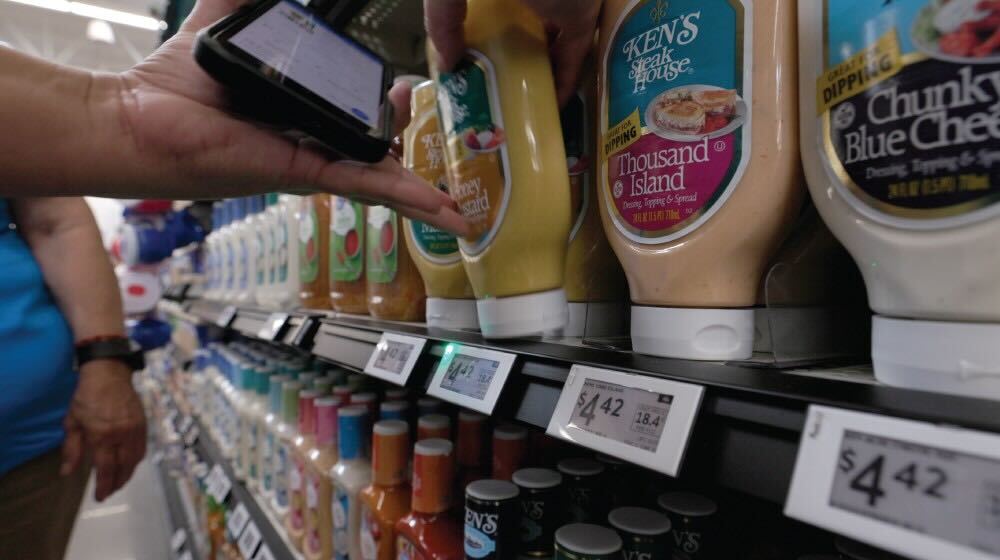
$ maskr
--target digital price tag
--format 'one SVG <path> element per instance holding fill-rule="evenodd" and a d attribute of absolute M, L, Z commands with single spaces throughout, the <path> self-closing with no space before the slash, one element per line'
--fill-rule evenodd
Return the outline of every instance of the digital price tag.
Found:
<path fill-rule="evenodd" d="M 441 359 L 430 384 L 428 394 L 457 405 L 490 415 L 505 384 L 516 357 L 512 354 L 486 349 L 461 345 L 452 343 L 446 346 Z"/>
<path fill-rule="evenodd" d="M 227 527 L 234 540 L 240 537 L 250 518 L 249 513 L 243 503 L 239 503 L 230 514 L 227 523 Z"/>
<path fill-rule="evenodd" d="M 289 313 L 275 312 L 269 315 L 257 333 L 257 337 L 264 340 L 272 341 L 276 340 L 286 325 L 289 319 Z"/>
<path fill-rule="evenodd" d="M 211 496 L 220 504 L 224 502 L 231 489 L 231 483 L 221 466 L 222 465 L 215 464 L 209 474 L 209 479 L 206 485 L 207 492 Z"/>
<path fill-rule="evenodd" d="M 241 553 L 244 558 L 252 558 L 254 553 L 261 541 L 261 535 L 257 526 L 253 521 L 250 521 L 236 543 Z"/>
<path fill-rule="evenodd" d="M 785 508 L 786 515 L 912 558 L 927 560 L 950 558 L 983 560 L 1000 558 L 1000 435 L 815 405 L 810 407 Z"/>
<path fill-rule="evenodd" d="M 405 385 L 427 341 L 422 338 L 384 332 L 369 359 L 364 369 L 364 373 L 401 386 Z"/>
<path fill-rule="evenodd" d="M 547 429 L 548 434 L 633 463 L 674 476 L 678 473 L 704 392 L 704 387 L 653 377 L 578 365 L 574 365 L 570 371 Z"/>
<path fill-rule="evenodd" d="M 193 556 L 190 550 L 187 550 L 176 559 L 178 560 L 193 560 Z"/>
<path fill-rule="evenodd" d="M 200 435 L 200 429 L 196 426 L 190 429 L 183 437 L 183 440 L 186 446 L 189 447 L 193 446 L 197 441 Z"/>
<path fill-rule="evenodd" d="M 222 328 L 228 328 L 237 314 L 237 308 L 231 305 L 225 307 L 218 316 L 216 321 L 216 325 Z"/>
<path fill-rule="evenodd" d="M 261 545 L 256 554 L 253 558 L 253 560 L 274 560 L 273 554 L 271 552 L 269 548 L 266 544 Z"/>
<path fill-rule="evenodd" d="M 177 528 L 171 537 L 170 542 L 171 548 L 174 553 L 178 553 L 185 543 L 187 538 L 186 531 L 182 528 Z"/>

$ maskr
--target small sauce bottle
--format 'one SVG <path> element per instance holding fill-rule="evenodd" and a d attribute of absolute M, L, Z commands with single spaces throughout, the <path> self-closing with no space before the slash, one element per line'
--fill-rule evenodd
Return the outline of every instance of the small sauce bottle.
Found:
<path fill-rule="evenodd" d="M 454 469 L 453 446 L 450 441 L 438 438 L 419 440 L 414 447 L 412 508 L 411 512 L 396 523 L 397 559 L 446 560 L 459 560 L 464 558 L 462 524 L 452 510 L 452 490 Z"/>
<path fill-rule="evenodd" d="M 649 509 L 637 507 L 620 507 L 611 511 L 607 520 L 609 525 L 617 531 L 623 542 L 622 551 L 626 558 L 641 558 L 647 560 L 670 560 L 671 556 L 670 530 L 671 526 L 670 520 L 662 513 Z"/>
<path fill-rule="evenodd" d="M 366 226 L 364 205 L 343 197 L 331 196 L 329 226 L 329 257 L 330 307 L 339 312 L 355 314 L 368 314 L 366 284 L 364 276 L 365 260 L 365 238 Z"/>
<path fill-rule="evenodd" d="M 564 502 L 566 509 L 564 522 L 569 523 L 599 523 L 604 521 L 609 508 L 602 475 L 604 471 L 604 465 L 593 459 L 580 457 L 564 459 L 556 465 L 563 478 L 563 484 Z"/>
<path fill-rule="evenodd" d="M 622 540 L 615 531 L 599 525 L 579 523 L 565 525 L 555 532 L 555 553 L 552 560 L 618 560 L 622 558 Z"/>
<path fill-rule="evenodd" d="M 408 484 L 409 448 L 409 426 L 402 420 L 381 420 L 374 425 L 372 448 L 372 483 L 360 492 L 361 514 L 361 551 L 363 560 L 394 560 L 396 556 L 395 524 L 410 511 L 411 490 Z"/>
<path fill-rule="evenodd" d="M 519 556 L 547 558 L 552 555 L 555 530 L 561 525 L 562 509 L 560 490 L 562 478 L 559 472 L 550 469 L 536 468 L 527 468 L 516 471 L 513 475 L 513 482 L 518 486 L 520 494 L 519 501 L 521 509 L 521 527 L 519 549 Z"/>
<path fill-rule="evenodd" d="M 379 420 L 400 420 L 407 421 L 409 413 L 409 403 L 405 401 L 385 401 L 380 404 L 379 409 Z"/>
<path fill-rule="evenodd" d="M 520 426 L 509 424 L 505 424 L 495 428 L 493 432 L 492 451 L 492 478 L 500 480 L 511 480 L 514 472 L 523 467 L 524 459 L 527 448 L 527 430 Z"/>
<path fill-rule="evenodd" d="M 315 445 L 316 420 L 315 416 L 314 401 L 317 396 L 316 391 L 310 389 L 299 391 L 298 435 L 293 439 L 292 458 L 289 474 L 289 509 L 285 519 L 285 528 L 289 539 L 298 550 L 302 551 L 302 541 L 305 531 L 305 485 L 306 465 L 308 461 L 308 453 Z"/>
<path fill-rule="evenodd" d="M 329 248 L 329 194 L 315 194 L 308 196 L 303 196 L 300 201 L 299 230 L 300 300 L 303 307 L 317 309 L 329 308 L 329 267 L 328 262 Z"/>
<path fill-rule="evenodd" d="M 309 560 L 326 560 L 332 556 L 332 521 L 331 508 L 332 484 L 329 474 L 337 459 L 337 413 L 341 403 L 338 397 L 321 397 L 314 401 L 316 424 L 316 433 L 315 446 L 309 451 L 305 484 L 306 507 L 305 522 L 305 533 L 303 541 L 303 554 Z"/>
<path fill-rule="evenodd" d="M 419 417 L 417 425 L 417 441 L 434 438 L 451 439 L 451 434 L 450 419 L 446 416 L 442 414 L 427 414 Z"/>
<path fill-rule="evenodd" d="M 487 416 L 463 410 L 459 412 L 456 439 L 456 451 L 458 495 L 464 493 L 466 486 L 473 481 L 488 478 L 490 473 L 486 466 L 485 445 L 487 438 Z"/>
<path fill-rule="evenodd" d="M 401 217 L 393 210 L 384 206 L 371 206 L 367 213 L 367 230 L 366 273 L 368 309 L 372 316 L 379 319 L 403 321 L 424 321 L 426 296 L 423 281 L 406 245 L 400 238 Z"/>
<path fill-rule="evenodd" d="M 375 418 L 378 413 L 378 396 L 375 392 L 365 391 L 363 392 L 356 392 L 351 395 L 350 400 L 350 405 L 359 405 L 363 406 L 367 409 L 369 418 Z"/>
<path fill-rule="evenodd" d="M 710 557 L 712 553 L 715 521 L 717 506 L 713 500 L 698 494 L 687 492 L 667 492 L 658 497 L 657 504 L 667 515 L 671 523 L 671 533 L 673 549 L 678 552 L 682 552 L 692 559 Z"/>
<path fill-rule="evenodd" d="M 504 480 L 483 479 L 472 482 L 465 488 L 464 545 L 466 558 L 493 560 L 503 560 L 515 557 L 519 545 L 520 515 L 518 498 L 519 490 L 515 484 Z"/>
<path fill-rule="evenodd" d="M 359 492 L 371 482 L 371 467 L 367 455 L 370 433 L 367 407 L 352 405 L 339 409 L 338 414 L 338 438 L 339 456 L 337 462 L 330 471 L 333 487 L 331 509 L 333 525 L 334 560 L 345 560 L 361 558 Z"/>

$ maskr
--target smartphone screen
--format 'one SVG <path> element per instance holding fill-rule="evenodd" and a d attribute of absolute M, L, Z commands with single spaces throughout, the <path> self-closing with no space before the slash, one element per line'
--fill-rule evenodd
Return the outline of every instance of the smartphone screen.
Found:
<path fill-rule="evenodd" d="M 383 66 L 380 60 L 349 40 L 337 34 L 321 19 L 293 0 L 282 0 L 227 38 L 228 42 L 262 64 L 266 73 L 281 81 L 290 81 L 346 113 L 352 115 L 370 128 L 379 126 L 379 112 L 383 95 Z"/>

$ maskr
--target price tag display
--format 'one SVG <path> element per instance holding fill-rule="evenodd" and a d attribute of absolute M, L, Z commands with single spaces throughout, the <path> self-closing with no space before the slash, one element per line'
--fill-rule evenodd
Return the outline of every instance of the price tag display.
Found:
<path fill-rule="evenodd" d="M 216 321 L 216 325 L 222 328 L 228 328 L 237 314 L 237 307 L 230 305 L 230 306 L 226 306 L 218 316 Z"/>
<path fill-rule="evenodd" d="M 234 540 L 238 539 L 250 519 L 249 513 L 246 508 L 241 502 L 231 512 L 227 521 L 227 527 Z"/>
<path fill-rule="evenodd" d="M 187 536 L 186 531 L 182 528 L 177 528 L 173 534 L 170 541 L 171 548 L 176 554 L 182 548 L 186 541 Z"/>
<path fill-rule="evenodd" d="M 289 313 L 275 312 L 269 315 L 257 333 L 257 337 L 264 340 L 272 341 L 276 340 L 287 323 L 289 319 Z"/>
<path fill-rule="evenodd" d="M 209 473 L 206 485 L 206 489 L 209 495 L 213 497 L 220 504 L 224 502 L 231 489 L 231 483 L 221 466 L 222 465 L 216 464 Z"/>
<path fill-rule="evenodd" d="M 384 332 L 369 359 L 363 371 L 367 374 L 401 386 L 405 385 L 426 343 L 426 339 Z"/>
<path fill-rule="evenodd" d="M 814 405 L 809 410 L 785 511 L 787 515 L 909 557 L 928 560 L 944 558 L 1000 559 L 1000 436 L 968 430 Z"/>
<path fill-rule="evenodd" d="M 516 357 L 512 354 L 475 347 L 462 346 L 454 343 L 446 346 L 441 360 L 435 372 L 427 393 L 431 395 L 460 406 L 490 415 L 505 384 Z"/>
<path fill-rule="evenodd" d="M 703 396 L 703 387 L 664 379 L 578 365 L 573 365 L 547 429 L 547 434 L 674 476 L 679 470 L 693 424 Z"/>
<path fill-rule="evenodd" d="M 273 554 L 271 552 L 269 548 L 265 543 L 259 547 L 257 554 L 253 558 L 253 560 L 274 560 Z"/>
<path fill-rule="evenodd" d="M 252 558 L 261 540 L 261 535 L 258 528 L 254 522 L 250 521 L 239 538 L 237 544 L 240 552 L 244 558 Z"/>

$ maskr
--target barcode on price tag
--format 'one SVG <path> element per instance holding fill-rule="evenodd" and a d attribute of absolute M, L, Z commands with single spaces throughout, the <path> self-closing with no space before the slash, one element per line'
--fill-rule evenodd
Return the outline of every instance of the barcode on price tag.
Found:
<path fill-rule="evenodd" d="M 237 308 L 231 305 L 224 308 L 217 318 L 216 325 L 222 328 L 228 328 L 237 314 Z"/>
<path fill-rule="evenodd" d="M 516 358 L 514 354 L 480 348 L 449 344 L 445 349 L 428 389 L 428 394 L 457 405 L 491 415 Z"/>
<path fill-rule="evenodd" d="M 257 336 L 258 338 L 270 341 L 274 341 L 284 328 L 288 321 L 289 317 L 289 313 L 275 312 L 270 314 L 258 331 Z"/>
<path fill-rule="evenodd" d="M 693 424 L 703 396 L 703 387 L 658 378 L 584 366 L 573 365 L 547 429 L 547 434 L 671 475 L 676 475 L 679 470 Z"/>
<path fill-rule="evenodd" d="M 238 547 L 244 558 L 252 558 L 254 553 L 261 541 L 261 535 L 258 528 L 254 522 L 250 521 L 237 542 Z"/>
<path fill-rule="evenodd" d="M 814 405 L 809 409 L 785 511 L 786 515 L 916 559 L 964 558 L 982 560 L 1000 558 L 1000 436 L 968 430 Z"/>
<path fill-rule="evenodd" d="M 176 554 L 182 548 L 186 541 L 187 536 L 186 531 L 182 528 L 177 528 L 173 534 L 170 541 L 171 548 Z"/>
<path fill-rule="evenodd" d="M 253 560 L 274 560 L 273 554 L 271 552 L 269 548 L 265 543 L 259 547 L 257 554 L 253 558 Z"/>
<path fill-rule="evenodd" d="M 401 386 L 405 385 L 427 341 L 422 338 L 384 332 L 366 364 L 364 371 L 367 374 Z"/>
<path fill-rule="evenodd" d="M 227 527 L 233 539 L 238 539 L 242 533 L 249 520 L 249 514 L 244 504 L 239 503 L 230 514 L 227 523 Z"/>

